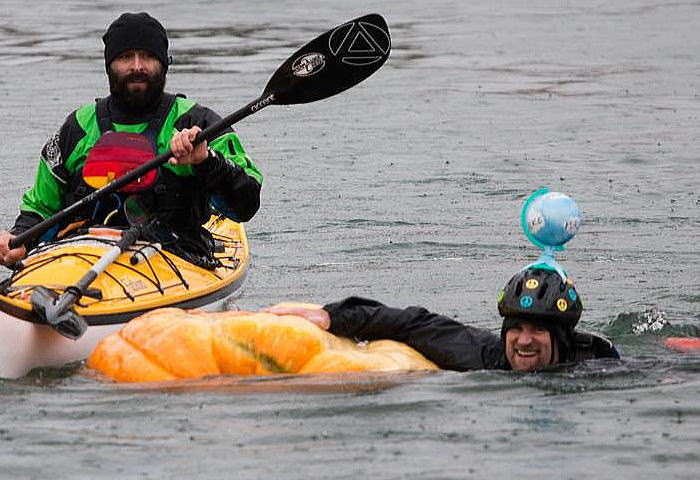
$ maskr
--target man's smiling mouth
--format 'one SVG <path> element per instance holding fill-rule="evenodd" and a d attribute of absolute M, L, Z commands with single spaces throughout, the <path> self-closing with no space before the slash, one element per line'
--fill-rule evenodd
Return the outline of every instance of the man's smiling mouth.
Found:
<path fill-rule="evenodd" d="M 539 352 L 538 350 L 532 349 L 523 349 L 515 348 L 514 350 L 517 355 L 525 357 L 532 357 L 536 356 Z"/>

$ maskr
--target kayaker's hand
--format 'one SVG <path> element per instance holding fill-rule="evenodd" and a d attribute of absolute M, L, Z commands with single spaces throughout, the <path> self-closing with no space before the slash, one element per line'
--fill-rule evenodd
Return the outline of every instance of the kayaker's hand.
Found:
<path fill-rule="evenodd" d="M 7 231 L 0 232 L 0 264 L 8 267 L 13 265 L 26 255 L 26 247 L 22 246 L 10 250 L 9 244 L 10 240 L 15 237 L 11 233 Z"/>
<path fill-rule="evenodd" d="M 295 315 L 304 318 L 324 330 L 328 330 L 330 326 L 331 322 L 329 314 L 327 311 L 321 308 L 315 309 L 300 307 L 294 307 L 275 306 L 271 307 L 268 307 L 262 310 L 262 312 L 271 313 L 277 315 Z"/>
<path fill-rule="evenodd" d="M 202 163 L 208 156 L 207 141 L 203 141 L 195 146 L 191 143 L 202 129 L 196 126 L 189 129 L 184 129 L 173 136 L 170 143 L 170 147 L 174 157 L 169 158 L 169 163 L 173 165 L 184 165 L 191 164 L 196 165 Z"/>

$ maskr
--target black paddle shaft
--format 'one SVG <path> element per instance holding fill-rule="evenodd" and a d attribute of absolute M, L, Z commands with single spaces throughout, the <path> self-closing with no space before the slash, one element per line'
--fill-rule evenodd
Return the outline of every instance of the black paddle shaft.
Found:
<path fill-rule="evenodd" d="M 391 50 L 391 40 L 387 24 L 383 17 L 377 14 L 369 14 L 340 25 L 316 38 L 297 51 L 282 64 L 269 80 L 262 95 L 252 102 L 201 131 L 192 143 L 197 144 L 205 140 L 210 141 L 215 138 L 226 128 L 272 104 L 283 105 L 308 103 L 329 97 L 348 89 L 366 79 L 384 64 Z M 45 220 L 14 237 L 9 244 L 10 248 L 15 248 L 38 236 L 83 208 L 116 191 L 168 161 L 172 154 L 172 150 L 164 152 Z"/>
<path fill-rule="evenodd" d="M 166 162 L 173 156 L 171 150 L 169 149 L 111 182 L 103 187 L 91 193 L 77 202 L 62 210 L 45 220 L 12 238 L 9 243 L 10 248 L 15 248 L 23 244 L 28 240 L 39 236 L 55 225 L 70 217 L 83 208 L 111 194 Z M 216 137 L 217 133 L 231 124 L 224 123 L 227 119 L 232 118 L 239 120 L 253 113 L 258 110 L 251 110 L 251 106 L 260 100 L 250 104 L 209 127 L 198 134 L 193 143 L 198 144 L 205 140 L 209 141 Z"/>

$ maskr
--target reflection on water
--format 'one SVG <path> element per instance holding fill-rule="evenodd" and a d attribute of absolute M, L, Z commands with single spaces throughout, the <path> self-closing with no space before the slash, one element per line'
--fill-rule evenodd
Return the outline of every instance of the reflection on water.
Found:
<path fill-rule="evenodd" d="M 116 384 L 87 370 L 82 373 L 96 380 L 110 382 L 115 389 L 131 392 L 135 391 L 149 393 L 157 392 L 170 393 L 212 392 L 225 394 L 310 393 L 378 392 L 426 377 L 426 372 L 385 373 L 373 372 L 360 372 L 341 374 L 303 375 L 230 376 L 216 376 L 197 379 L 176 380 L 163 382 L 132 384 Z"/>

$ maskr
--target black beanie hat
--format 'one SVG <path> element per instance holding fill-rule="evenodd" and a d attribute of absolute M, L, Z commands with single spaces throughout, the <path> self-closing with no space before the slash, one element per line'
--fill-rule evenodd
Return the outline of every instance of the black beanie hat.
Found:
<path fill-rule="evenodd" d="M 168 40 L 166 31 L 160 22 L 146 13 L 124 13 L 110 25 L 103 37 L 105 48 L 104 52 L 106 69 L 109 70 L 109 65 L 123 51 L 129 49 L 141 49 L 149 51 L 159 59 L 164 68 L 164 72 L 167 72 L 169 62 L 168 55 Z"/>

